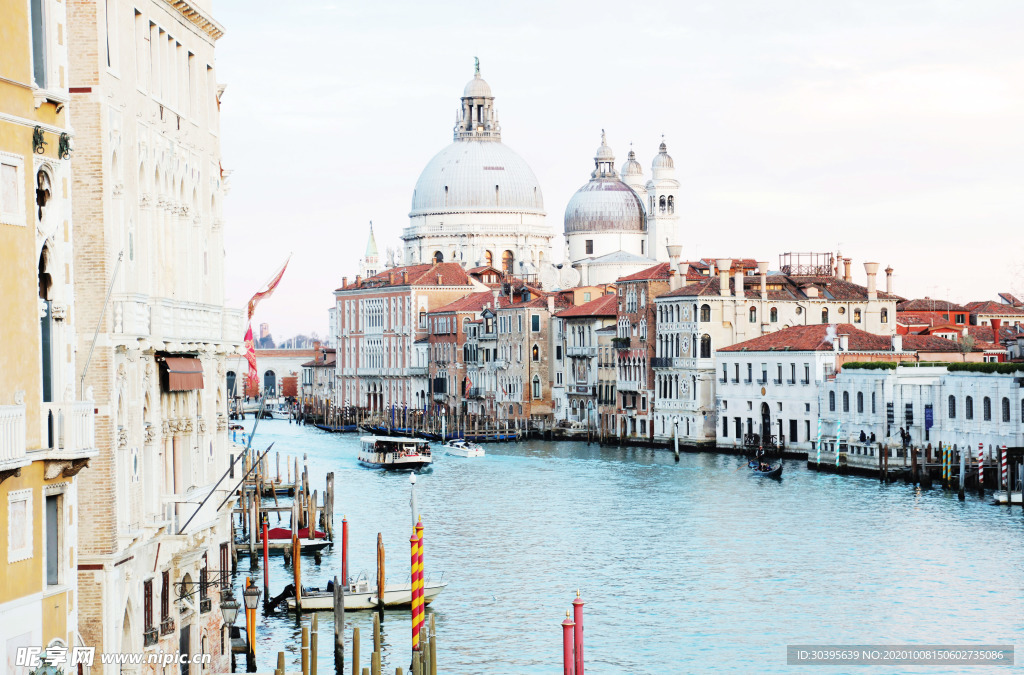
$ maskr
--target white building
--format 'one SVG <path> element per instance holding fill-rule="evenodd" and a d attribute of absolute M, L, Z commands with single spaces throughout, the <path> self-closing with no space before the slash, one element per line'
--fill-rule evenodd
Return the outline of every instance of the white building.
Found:
<path fill-rule="evenodd" d="M 405 263 L 457 262 L 465 267 L 492 266 L 517 275 L 536 273 L 541 265 L 549 262 L 551 233 L 546 224 L 542 193 L 536 176 L 524 160 L 501 141 L 501 130 L 490 87 L 481 77 L 478 65 L 474 78 L 466 85 L 456 119 L 453 142 L 431 159 L 420 176 L 413 194 L 409 225 L 401 234 L 405 245 Z"/>

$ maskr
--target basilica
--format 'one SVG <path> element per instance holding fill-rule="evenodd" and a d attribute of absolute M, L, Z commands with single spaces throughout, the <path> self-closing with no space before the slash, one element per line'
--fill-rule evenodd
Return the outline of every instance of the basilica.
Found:
<path fill-rule="evenodd" d="M 502 142 L 500 125 L 491 88 L 481 76 L 478 62 L 474 76 L 465 86 L 453 131 L 453 141 L 426 164 L 413 191 L 409 225 L 402 232 L 404 264 L 456 262 L 464 268 L 493 267 L 506 273 L 539 280 L 547 290 L 605 284 L 668 259 L 667 245 L 678 244 L 678 221 L 675 211 L 679 186 L 672 159 L 663 141 L 653 160 L 649 179 L 632 149 L 620 170 L 615 169 L 615 158 L 603 131 L 589 180 L 569 199 L 564 216 L 563 261 L 552 260 L 553 234 L 547 223 L 540 183 L 527 162 Z"/>

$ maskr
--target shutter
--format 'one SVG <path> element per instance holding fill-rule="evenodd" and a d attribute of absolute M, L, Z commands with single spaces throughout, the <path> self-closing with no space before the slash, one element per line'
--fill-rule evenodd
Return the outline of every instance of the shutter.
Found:
<path fill-rule="evenodd" d="M 152 580 L 146 580 L 144 583 L 144 629 L 147 631 L 153 628 L 153 595 Z"/>

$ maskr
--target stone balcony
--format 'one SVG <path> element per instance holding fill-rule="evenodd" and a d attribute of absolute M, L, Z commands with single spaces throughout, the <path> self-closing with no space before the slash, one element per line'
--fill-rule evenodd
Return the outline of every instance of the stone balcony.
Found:
<path fill-rule="evenodd" d="M 597 356 L 597 346 L 567 346 L 566 351 L 567 355 L 571 357 L 593 357 Z"/>
<path fill-rule="evenodd" d="M 165 298 L 153 298 L 138 294 L 121 294 L 112 296 L 113 332 L 129 336 L 146 337 L 157 340 L 200 341 L 241 341 L 244 336 L 244 325 L 242 311 L 217 305 L 179 301 Z"/>
<path fill-rule="evenodd" d="M 89 401 L 77 401 L 68 403 L 42 403 L 40 419 L 40 431 L 41 449 L 69 457 L 76 457 L 85 454 L 89 454 L 96 448 L 95 435 L 95 427 L 94 404 Z"/>
<path fill-rule="evenodd" d="M 0 407 L 0 482 L 9 475 L 16 475 L 20 468 L 29 464 L 31 460 L 26 459 L 26 407 L 22 405 L 5 405 Z"/>

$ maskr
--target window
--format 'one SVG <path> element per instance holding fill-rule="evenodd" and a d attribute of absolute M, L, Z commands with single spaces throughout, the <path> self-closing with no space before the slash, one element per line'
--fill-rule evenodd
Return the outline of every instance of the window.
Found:
<path fill-rule="evenodd" d="M 829 411 L 833 413 L 836 409 L 836 403 L 835 392 L 831 391 L 829 393 Z"/>
<path fill-rule="evenodd" d="M 887 308 L 882 308 L 881 311 L 880 318 L 880 322 L 884 324 L 888 322 L 888 313 Z"/>
<path fill-rule="evenodd" d="M 144 598 L 143 602 L 144 608 L 144 631 L 149 631 L 154 628 L 153 619 L 153 581 L 150 579 L 144 581 Z"/>
<path fill-rule="evenodd" d="M 32 529 L 32 489 L 11 491 L 8 495 L 7 517 L 8 521 L 7 539 L 8 543 L 8 564 L 31 558 L 33 554 Z"/>
<path fill-rule="evenodd" d="M 705 304 L 700 307 L 700 321 L 705 322 L 709 322 L 711 319 L 711 309 L 709 305 Z"/>
<path fill-rule="evenodd" d="M 705 334 L 701 337 L 700 346 L 700 354 L 701 358 L 711 358 L 711 338 L 709 334 Z"/>
<path fill-rule="evenodd" d="M 562 346 L 560 345 L 556 345 L 555 353 L 556 355 L 556 360 L 562 360 Z"/>
<path fill-rule="evenodd" d="M 857 412 L 862 414 L 864 411 L 864 399 L 863 392 L 857 392 L 856 398 Z"/>
<path fill-rule="evenodd" d="M 756 307 L 751 306 L 749 310 L 749 323 L 757 323 L 757 311 Z"/>
<path fill-rule="evenodd" d="M 843 404 L 843 412 L 849 412 L 850 410 L 849 392 L 844 391 L 842 396 Z"/>
<path fill-rule="evenodd" d="M 853 313 L 854 323 L 861 323 L 861 311 L 859 308 L 855 308 Z"/>
<path fill-rule="evenodd" d="M 973 420 L 973 399 L 971 396 L 967 396 L 965 400 L 965 419 L 969 420 Z"/>
<path fill-rule="evenodd" d="M 728 437 L 728 418 L 723 416 L 722 419 L 722 433 L 723 437 Z"/>
<path fill-rule="evenodd" d="M 585 240 L 585 254 L 593 254 L 594 250 L 593 244 L 593 240 Z"/>
<path fill-rule="evenodd" d="M 21 175 L 24 164 L 24 158 L 5 155 L 0 160 L 0 223 L 12 225 L 26 225 L 25 201 L 24 195 L 25 188 Z"/>
<path fill-rule="evenodd" d="M 991 421 L 992 414 L 991 407 L 991 399 L 987 396 L 983 398 L 983 421 Z"/>
<path fill-rule="evenodd" d="M 770 323 L 774 323 L 778 322 L 778 310 L 775 306 L 770 309 Z"/>
<path fill-rule="evenodd" d="M 540 332 L 540 314 L 535 314 L 531 316 L 531 330 L 534 332 Z"/>
<path fill-rule="evenodd" d="M 47 495 L 45 499 L 45 507 L 46 581 L 47 585 L 59 585 L 62 581 L 60 558 L 62 527 L 62 507 L 60 495 Z"/>
<path fill-rule="evenodd" d="M 532 396 L 535 400 L 541 398 L 541 384 L 539 376 L 535 375 L 533 379 L 532 386 Z"/>
<path fill-rule="evenodd" d="M 1004 397 L 1001 402 L 1002 422 L 1010 422 L 1010 403 L 1008 398 Z"/>
<path fill-rule="evenodd" d="M 872 414 L 876 413 L 876 393 L 872 391 L 871 398 L 871 412 Z"/>
<path fill-rule="evenodd" d="M 171 591 L 170 580 L 170 571 L 168 570 L 162 572 L 161 605 L 161 622 L 167 621 L 170 617 L 170 595 Z"/>
<path fill-rule="evenodd" d="M 44 0 L 30 0 L 30 13 L 31 35 L 33 67 L 33 75 L 36 86 L 40 88 L 47 88 L 46 37 Z"/>
<path fill-rule="evenodd" d="M 809 384 L 810 380 L 809 374 L 810 370 L 809 364 L 804 364 L 804 373 L 803 384 Z"/>
<path fill-rule="evenodd" d="M 523 317 L 522 313 L 517 315 L 517 320 L 518 328 L 517 332 L 522 333 L 523 331 Z"/>
<path fill-rule="evenodd" d="M 821 323 L 825 324 L 829 323 L 829 315 L 828 308 L 823 308 L 821 314 Z"/>
<path fill-rule="evenodd" d="M 955 320 L 957 324 L 963 324 L 965 321 L 965 315 L 963 314 L 956 314 L 955 316 Z"/>
<path fill-rule="evenodd" d="M 537 344 L 534 344 L 532 348 L 532 359 L 535 363 L 539 361 L 539 348 Z"/>

